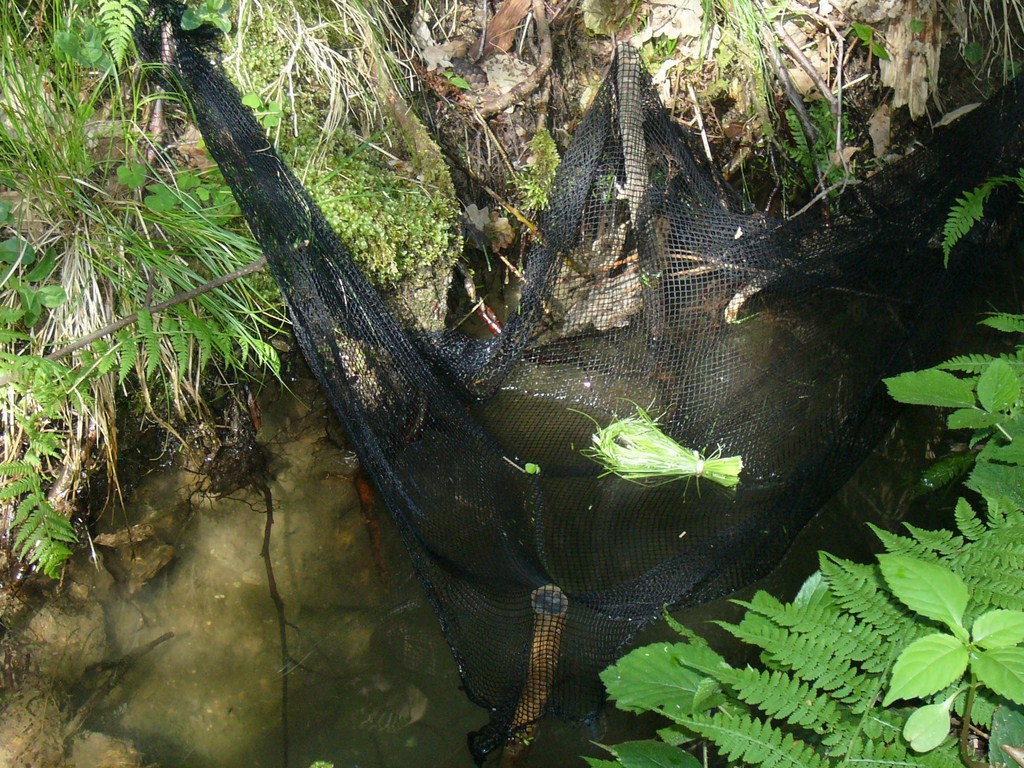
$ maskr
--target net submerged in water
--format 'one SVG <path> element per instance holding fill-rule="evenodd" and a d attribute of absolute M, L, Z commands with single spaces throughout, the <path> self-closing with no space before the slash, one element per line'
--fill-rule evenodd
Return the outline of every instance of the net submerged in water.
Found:
<path fill-rule="evenodd" d="M 891 423 L 895 411 L 879 383 L 883 376 L 930 362 L 948 303 L 973 269 L 944 270 L 938 242 L 945 214 L 958 195 L 994 174 L 1015 171 L 1020 160 L 1024 112 L 1020 82 L 942 133 L 938 141 L 846 192 L 842 213 L 828 225 L 753 216 L 696 151 L 688 131 L 670 121 L 633 49 L 621 46 L 560 167 L 538 241 L 527 259 L 522 300 L 501 334 L 487 341 L 402 327 L 360 272 L 309 196 L 275 151 L 200 35 L 183 32 L 170 6 L 142 37 L 153 58 L 164 57 L 282 289 L 299 343 L 393 516 L 446 634 L 470 699 L 490 710 L 490 723 L 470 739 L 477 760 L 546 712 L 584 718 L 603 701 L 598 674 L 664 605 L 679 606 L 718 597 L 763 575 L 778 561 L 803 525 L 850 474 Z M 743 458 L 741 482 L 731 491 L 706 483 L 699 493 L 683 492 L 683 483 L 635 483 L 610 474 L 584 454 L 596 430 L 634 412 L 637 403 L 659 417 L 658 426 L 679 445 Z"/>

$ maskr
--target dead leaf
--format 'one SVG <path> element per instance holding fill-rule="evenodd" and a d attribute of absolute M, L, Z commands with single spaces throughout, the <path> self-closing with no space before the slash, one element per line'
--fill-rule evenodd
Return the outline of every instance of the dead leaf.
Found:
<path fill-rule="evenodd" d="M 533 73 L 535 67 L 527 63 L 503 53 L 497 53 L 480 62 L 480 66 L 485 72 L 488 78 L 488 89 L 493 91 L 500 95 L 505 94 L 524 81 Z"/>
<path fill-rule="evenodd" d="M 661 0 L 650 4 L 651 12 L 645 27 L 630 40 L 633 45 L 639 47 L 649 40 L 661 36 L 675 40 L 700 38 L 702 27 L 703 11 L 700 0 Z"/>
<path fill-rule="evenodd" d="M 843 147 L 841 156 L 834 151 L 829 153 L 829 157 L 831 164 L 835 167 L 847 167 L 855 152 L 859 151 L 860 147 L 851 146 Z"/>
<path fill-rule="evenodd" d="M 482 49 L 484 55 L 499 51 L 507 53 L 511 48 L 517 33 L 531 5 L 531 0 L 504 0 L 485 30 Z"/>
<path fill-rule="evenodd" d="M 873 113 L 868 121 L 868 130 L 872 143 L 874 157 L 881 157 L 887 152 L 890 142 L 890 126 L 891 110 L 888 103 L 883 103 Z"/>
<path fill-rule="evenodd" d="M 980 103 L 969 103 L 949 112 L 944 115 L 935 123 L 934 127 L 940 127 L 950 124 L 980 106 Z"/>
<path fill-rule="evenodd" d="M 610 35 L 614 33 L 620 20 L 620 14 L 613 0 L 583 0 L 581 8 L 583 15 L 584 25 L 587 30 L 598 35 Z"/>

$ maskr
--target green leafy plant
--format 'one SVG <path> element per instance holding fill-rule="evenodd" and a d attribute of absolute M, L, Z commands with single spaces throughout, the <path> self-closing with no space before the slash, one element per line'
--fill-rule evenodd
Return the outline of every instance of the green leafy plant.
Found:
<path fill-rule="evenodd" d="M 789 129 L 790 141 L 783 145 L 784 151 L 795 167 L 796 171 L 795 178 L 786 176 L 782 179 L 788 189 L 803 187 L 812 189 L 821 183 L 824 187 L 833 186 L 844 177 L 846 170 L 835 157 L 836 139 L 836 122 L 826 101 L 816 101 L 809 106 L 808 114 L 818 134 L 813 145 L 809 144 L 795 111 L 791 107 L 784 112 Z M 844 143 L 852 140 L 853 136 L 843 120 L 843 137 Z"/>
<path fill-rule="evenodd" d="M 110 78 L 113 57 L 96 31 L 71 39 L 65 33 L 102 27 L 59 0 L 50 0 L 31 18 L 12 4 L 0 6 L 0 118 L 0 164 L 5 191 L 0 216 L 0 534 L 16 555 L 55 577 L 75 538 L 69 519 L 84 466 L 106 464 L 115 478 L 115 394 L 129 393 L 151 417 L 164 423 L 205 416 L 202 393 L 212 368 L 239 377 L 277 371 L 277 354 L 263 337 L 281 326 L 279 296 L 268 277 L 218 283 L 218 279 L 241 274 L 260 261 L 260 250 L 245 229 L 226 183 L 206 158 L 188 168 L 174 168 L 166 157 L 150 151 L 151 107 L 166 95 L 145 93 L 145 69 L 130 68 Z M 97 66 L 67 66 L 74 53 Z"/>
<path fill-rule="evenodd" d="M 1024 203 L 1024 168 L 1021 168 L 1016 176 L 998 176 L 987 180 L 972 190 L 966 192 L 957 201 L 950 211 L 944 224 L 942 246 L 946 263 L 955 244 L 967 234 L 984 217 L 984 207 L 992 193 L 998 189 L 1009 186 L 1016 186 L 1021 193 Z"/>
<path fill-rule="evenodd" d="M 94 21 L 74 18 L 67 28 L 57 32 L 54 38 L 54 48 L 66 58 L 87 69 L 99 70 L 105 73 L 113 69 L 114 61 L 105 44 L 106 40 L 100 27 Z"/>
<path fill-rule="evenodd" d="M 1017 711 L 1024 693 L 1019 664 L 1024 628 L 1024 573 L 1020 568 L 997 571 L 992 564 L 1024 556 L 1024 512 L 989 501 L 988 520 L 983 522 L 963 499 L 958 508 L 959 533 L 909 528 L 910 536 L 883 534 L 882 541 L 889 553 L 880 557 L 880 565 L 861 565 L 822 553 L 819 572 L 811 577 L 790 604 L 761 591 L 743 605 L 747 612 L 739 623 L 717 622 L 731 635 L 761 651 L 758 666 L 735 667 L 693 632 L 665 616 L 684 640 L 635 649 L 601 675 L 618 708 L 660 713 L 672 723 L 658 732 L 662 742 L 641 742 L 662 756 L 664 766 L 695 766 L 701 763 L 677 748 L 699 738 L 714 746 L 730 765 L 850 766 L 857 765 L 958 766 L 973 756 L 960 754 L 950 715 L 958 714 L 960 731 L 990 728 L 997 707 Z M 653 764 L 624 759 L 619 745 L 617 761 L 589 759 L 591 766 L 636 766 Z M 902 697 L 925 701 L 914 710 L 889 706 Z M 936 633 L 932 622 L 937 618 L 955 628 L 957 634 Z M 971 617 L 972 634 L 967 633 L 964 617 Z"/>
<path fill-rule="evenodd" d="M 186 30 L 194 30 L 207 23 L 225 33 L 231 31 L 231 5 L 230 0 L 201 0 L 197 5 L 187 8 L 182 15 L 181 27 Z"/>
<path fill-rule="evenodd" d="M 890 57 L 887 51 L 878 39 L 878 35 L 875 29 L 867 24 L 859 23 L 852 23 L 851 30 L 856 38 L 869 47 L 869 49 L 874 56 L 880 59 L 888 61 Z"/>
<path fill-rule="evenodd" d="M 992 765 L 1005 764 L 1004 746 L 1019 749 L 1024 741 L 1024 444 L 1024 345 L 1011 354 L 960 356 L 932 369 L 907 373 L 885 380 L 891 395 L 902 402 L 948 408 L 950 429 L 970 429 L 973 466 L 966 484 L 986 502 L 984 518 L 962 497 L 955 507 L 956 530 L 927 530 L 907 524 L 905 535 L 874 529 L 886 551 L 873 566 L 819 554 L 819 569 L 788 604 L 761 590 L 743 605 L 746 613 L 738 623 L 718 622 L 723 629 L 760 652 L 756 665 L 736 667 L 694 632 L 665 616 L 683 640 L 635 649 L 601 675 L 609 694 L 623 710 L 663 714 L 671 724 L 657 732 L 661 739 L 609 747 L 615 761 L 588 758 L 591 766 L 696 766 L 701 764 L 681 748 L 698 738 L 731 764 L 797 767 L 875 765 L 982 767 L 977 735 Z M 997 330 L 1024 333 L 1024 315 L 993 314 L 981 322 Z"/>
<path fill-rule="evenodd" d="M 972 450 L 959 459 L 958 473 L 970 468 L 967 485 L 973 489 L 999 495 L 1015 504 L 1024 505 L 1024 354 L 1024 345 L 1018 345 L 1014 352 L 996 356 L 979 354 L 957 356 L 929 369 L 905 373 L 885 381 L 891 396 L 902 403 L 934 406 L 951 410 L 947 417 L 947 425 L 951 430 L 971 430 L 969 444 Z M 995 313 L 982 320 L 981 324 L 1007 333 L 1024 334 L 1024 315 Z"/>
<path fill-rule="evenodd" d="M 262 126 L 266 129 L 272 129 L 277 127 L 281 124 L 283 113 L 282 105 L 276 101 L 271 101 L 265 104 L 260 96 L 254 93 L 249 93 L 242 97 L 242 103 L 252 109 Z"/>

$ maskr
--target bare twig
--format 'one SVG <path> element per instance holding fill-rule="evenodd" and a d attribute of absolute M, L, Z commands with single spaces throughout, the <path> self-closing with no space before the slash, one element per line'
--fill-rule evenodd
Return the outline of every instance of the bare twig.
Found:
<path fill-rule="evenodd" d="M 144 307 L 142 311 L 157 313 L 190 300 L 235 280 L 263 269 L 266 264 L 266 257 L 261 258 L 235 271 L 218 277 L 192 289 L 178 294 L 160 303 Z M 54 361 L 61 359 L 90 344 L 121 329 L 137 322 L 140 316 L 137 311 L 126 316 L 70 343 L 44 356 L 43 359 Z M 17 378 L 16 372 L 0 377 L 0 386 L 4 386 Z"/>
<path fill-rule="evenodd" d="M 810 118 L 802 99 L 793 82 L 782 60 L 779 52 L 767 29 L 764 29 L 764 44 L 768 51 L 777 76 L 796 115 L 801 125 L 809 146 L 813 146 L 818 138 L 818 132 Z"/>
<path fill-rule="evenodd" d="M 823 189 L 810 200 L 801 208 L 789 217 L 790 220 L 794 219 L 807 211 L 818 202 L 836 190 L 861 183 L 857 179 L 845 178 L 838 182 Z"/>
<path fill-rule="evenodd" d="M 550 69 L 553 57 L 550 31 L 545 11 L 544 0 L 533 0 L 533 11 L 540 47 L 540 57 L 535 70 L 528 78 L 504 94 L 481 104 L 477 108 L 477 112 L 483 117 L 489 117 L 499 113 L 536 91 Z"/>
<path fill-rule="evenodd" d="M 705 128 L 701 112 L 692 83 L 687 82 L 688 93 L 693 103 L 695 116 L 702 140 L 703 146 L 708 160 L 713 164 L 714 160 Z"/>
<path fill-rule="evenodd" d="M 772 28 L 795 61 L 811 79 L 821 94 L 829 103 L 834 114 L 838 110 L 837 98 L 814 66 L 807 58 L 785 30 L 781 22 L 775 21 Z"/>

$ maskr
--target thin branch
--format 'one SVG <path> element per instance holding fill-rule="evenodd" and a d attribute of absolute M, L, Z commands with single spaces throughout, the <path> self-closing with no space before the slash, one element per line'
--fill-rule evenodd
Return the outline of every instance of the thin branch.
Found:
<path fill-rule="evenodd" d="M 812 63 L 806 57 L 800 48 L 785 30 L 781 22 L 775 21 L 773 25 L 773 29 L 778 37 L 783 43 L 790 54 L 796 62 L 812 80 L 824 99 L 828 101 L 835 115 L 838 108 L 838 100 Z"/>
<path fill-rule="evenodd" d="M 262 257 L 235 271 L 218 277 L 192 289 L 178 294 L 160 303 L 145 307 L 141 311 L 147 311 L 151 313 L 158 313 L 177 305 L 188 301 L 235 280 L 263 269 L 266 265 L 266 257 Z M 100 339 L 137 322 L 139 318 L 138 312 L 133 312 L 125 317 L 84 336 L 44 356 L 43 359 L 55 361 L 68 356 L 74 352 L 87 346 Z M 17 378 L 17 373 L 11 373 L 0 377 L 0 386 L 4 386 Z"/>
<path fill-rule="evenodd" d="M 844 179 L 823 189 L 810 200 L 801 208 L 787 218 L 790 220 L 794 219 L 801 215 L 807 211 L 818 202 L 826 197 L 834 191 L 850 186 L 856 185 L 860 183 L 857 179 Z"/>

